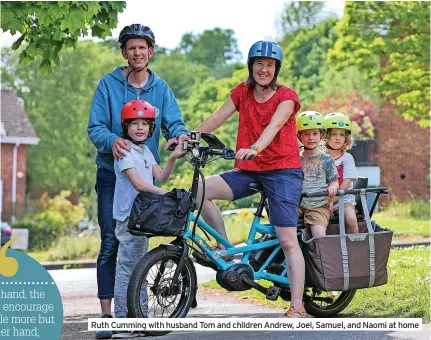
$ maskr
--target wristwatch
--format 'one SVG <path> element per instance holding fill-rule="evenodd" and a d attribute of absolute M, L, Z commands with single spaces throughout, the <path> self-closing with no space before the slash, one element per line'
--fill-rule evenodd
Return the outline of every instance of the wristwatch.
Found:
<path fill-rule="evenodd" d="M 257 153 L 258 155 L 261 151 L 257 144 L 254 144 L 250 146 L 250 149 L 255 150 Z"/>

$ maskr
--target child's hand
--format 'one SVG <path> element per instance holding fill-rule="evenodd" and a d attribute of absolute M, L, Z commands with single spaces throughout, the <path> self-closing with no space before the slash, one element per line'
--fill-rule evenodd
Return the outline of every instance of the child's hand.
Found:
<path fill-rule="evenodd" d="M 329 202 L 329 206 L 330 216 L 334 216 L 334 212 L 333 210 L 334 204 L 333 202 Z"/>
<path fill-rule="evenodd" d="M 331 197 L 336 195 L 337 193 L 337 187 L 331 186 L 330 186 L 324 190 L 327 191 L 328 191 L 328 196 Z"/>
<path fill-rule="evenodd" d="M 171 154 L 170 157 L 178 159 L 176 158 L 178 158 L 182 157 L 187 151 L 188 150 L 183 150 L 182 143 L 179 143 Z"/>

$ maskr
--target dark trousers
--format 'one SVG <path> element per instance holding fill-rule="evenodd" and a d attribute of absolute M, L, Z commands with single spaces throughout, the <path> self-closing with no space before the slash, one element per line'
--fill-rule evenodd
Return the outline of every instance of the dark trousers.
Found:
<path fill-rule="evenodd" d="M 116 177 L 114 172 L 98 166 L 97 175 L 95 188 L 97 193 L 98 211 L 98 221 L 100 228 L 101 240 L 101 244 L 97 262 L 97 273 L 98 295 L 98 299 L 109 299 L 114 297 L 115 274 L 116 270 L 117 255 L 119 243 L 115 235 L 115 230 L 116 222 L 113 218 L 113 205 Z"/>

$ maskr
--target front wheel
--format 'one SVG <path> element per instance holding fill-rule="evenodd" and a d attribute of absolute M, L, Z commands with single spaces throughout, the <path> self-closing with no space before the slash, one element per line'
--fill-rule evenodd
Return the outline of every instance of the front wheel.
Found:
<path fill-rule="evenodd" d="M 185 261 L 184 267 L 175 285 L 172 283 L 174 274 L 181 257 L 181 252 L 177 250 L 169 250 L 162 246 L 152 250 L 142 257 L 138 263 L 132 275 L 128 286 L 127 295 L 128 317 L 135 318 L 182 318 L 186 316 L 190 308 L 196 293 L 197 282 L 195 269 L 193 264 L 188 257 Z M 170 333 L 170 331 L 146 331 L 146 335 L 164 335 Z"/>
<path fill-rule="evenodd" d="M 305 292 L 305 300 L 304 306 L 307 313 L 315 317 L 331 317 L 337 315 L 347 307 L 352 300 L 357 290 L 339 291 L 334 291 L 328 292 L 320 291 L 315 289 L 311 289 L 307 292 Z"/>

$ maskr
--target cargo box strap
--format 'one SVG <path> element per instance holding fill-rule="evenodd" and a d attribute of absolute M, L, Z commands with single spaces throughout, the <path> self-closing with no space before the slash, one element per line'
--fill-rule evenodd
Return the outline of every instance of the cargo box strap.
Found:
<path fill-rule="evenodd" d="M 340 239 L 342 256 L 343 278 L 344 276 L 343 287 L 343 291 L 347 291 L 349 288 L 349 278 L 350 280 L 349 267 L 348 254 L 346 240 L 345 222 L 344 217 L 344 191 L 340 189 L 339 194 L 339 219 Z"/>
<path fill-rule="evenodd" d="M 372 226 L 366 199 L 366 190 L 361 188 L 361 194 L 360 192 L 362 207 L 363 207 L 364 215 L 368 231 L 369 237 L 368 235 L 369 241 L 369 264 L 370 272 L 369 287 L 373 287 L 375 282 L 375 234 Z"/>

